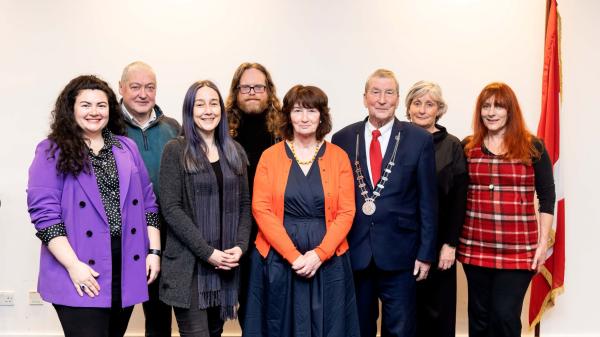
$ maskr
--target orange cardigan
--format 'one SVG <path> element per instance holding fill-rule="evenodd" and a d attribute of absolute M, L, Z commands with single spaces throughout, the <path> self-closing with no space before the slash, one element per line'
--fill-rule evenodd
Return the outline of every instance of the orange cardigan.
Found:
<path fill-rule="evenodd" d="M 256 247 L 262 256 L 266 257 L 271 246 L 291 264 L 301 255 L 288 235 L 283 225 L 284 211 L 284 196 L 292 159 L 288 158 L 285 151 L 285 142 L 282 141 L 265 150 L 261 157 L 257 167 L 254 183 L 252 206 L 253 214 L 258 224 L 258 233 L 256 241 Z M 325 200 L 326 233 L 321 243 L 314 249 L 321 261 L 325 261 L 335 254 L 340 255 L 348 250 L 348 244 L 346 238 L 353 222 L 355 211 L 355 198 L 353 174 L 348 156 L 341 148 L 326 141 L 325 153 L 318 159 Z"/>

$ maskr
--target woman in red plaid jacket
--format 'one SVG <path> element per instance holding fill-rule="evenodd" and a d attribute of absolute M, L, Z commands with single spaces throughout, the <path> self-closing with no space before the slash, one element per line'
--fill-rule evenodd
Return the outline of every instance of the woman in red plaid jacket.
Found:
<path fill-rule="evenodd" d="M 508 336 L 521 336 L 521 324 L 520 317 L 523 301 L 529 282 L 545 261 L 554 209 L 555 193 L 551 162 L 542 142 L 527 130 L 516 96 L 510 87 L 503 83 L 491 83 L 483 89 L 477 100 L 473 121 L 474 134 L 463 141 L 468 162 L 469 180 L 466 216 L 458 246 L 458 259 L 463 265 L 468 282 L 469 337 Z M 537 217 L 534 202 L 536 192 L 539 203 L 539 222 Z"/>

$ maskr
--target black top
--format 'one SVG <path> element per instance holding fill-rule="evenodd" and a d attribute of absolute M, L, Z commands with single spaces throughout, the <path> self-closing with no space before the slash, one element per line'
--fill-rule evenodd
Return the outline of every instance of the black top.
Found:
<path fill-rule="evenodd" d="M 120 207 L 120 197 L 118 173 L 114 156 L 112 149 L 112 145 L 122 148 L 120 143 L 112 134 L 107 128 L 102 134 L 104 141 L 104 145 L 100 150 L 97 156 L 92 150 L 88 148 L 88 155 L 91 162 L 105 211 L 110 228 L 110 235 L 113 237 L 121 236 L 122 221 Z"/>
<path fill-rule="evenodd" d="M 248 171 L 248 182 L 250 198 L 252 198 L 254 179 L 258 163 L 263 151 L 276 143 L 276 139 L 268 130 L 266 118 L 267 113 L 265 112 L 258 114 L 249 114 L 241 112 L 240 117 L 240 124 L 237 130 L 237 135 L 234 139 L 242 146 L 246 153 L 249 162 Z M 258 227 L 254 218 L 252 216 L 250 231 L 250 244 L 253 245 L 257 235 Z"/>
<path fill-rule="evenodd" d="M 254 178 L 259 160 L 264 150 L 275 144 L 276 140 L 268 130 L 266 118 L 266 112 L 259 114 L 250 114 L 242 113 L 240 117 L 240 124 L 237 131 L 237 135 L 234 139 L 243 147 L 247 155 L 249 162 L 249 166 L 248 173 L 250 196 L 252 196 Z"/>
<path fill-rule="evenodd" d="M 438 250 L 444 243 L 456 248 L 461 230 L 464 223 L 469 178 L 468 178 L 467 165 L 463 150 L 459 139 L 448 133 L 444 127 L 436 124 L 438 131 L 433 134 L 436 162 L 436 170 L 438 190 Z"/>
<path fill-rule="evenodd" d="M 216 177 L 218 187 L 219 199 L 219 209 L 222 216 L 223 208 L 223 175 L 220 164 L 220 160 L 218 160 L 214 162 L 211 162 L 211 165 Z"/>

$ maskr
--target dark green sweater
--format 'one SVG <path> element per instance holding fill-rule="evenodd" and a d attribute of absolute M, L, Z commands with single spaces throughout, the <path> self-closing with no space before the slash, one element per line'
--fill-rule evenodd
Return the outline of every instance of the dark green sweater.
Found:
<path fill-rule="evenodd" d="M 158 177 L 161 158 L 165 144 L 170 140 L 176 137 L 179 133 L 181 128 L 179 123 L 175 119 L 165 116 L 159 106 L 155 105 L 154 109 L 157 117 L 144 131 L 130 119 L 128 115 L 124 113 L 124 118 L 126 122 L 127 130 L 127 136 L 136 142 L 150 177 L 153 187 L 154 192 L 158 198 L 159 184 Z"/>

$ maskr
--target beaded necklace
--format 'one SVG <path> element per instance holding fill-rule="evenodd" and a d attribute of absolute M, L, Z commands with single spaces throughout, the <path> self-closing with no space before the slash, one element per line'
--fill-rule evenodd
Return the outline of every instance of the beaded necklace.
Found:
<path fill-rule="evenodd" d="M 295 160 L 299 165 L 308 165 L 313 163 L 317 156 L 322 143 L 316 145 L 315 150 L 313 157 L 309 160 L 305 161 L 301 161 L 297 156 L 295 150 L 294 144 L 295 143 L 287 141 L 288 145 L 289 145 Z"/>

